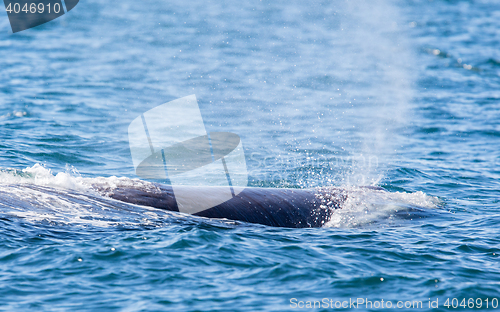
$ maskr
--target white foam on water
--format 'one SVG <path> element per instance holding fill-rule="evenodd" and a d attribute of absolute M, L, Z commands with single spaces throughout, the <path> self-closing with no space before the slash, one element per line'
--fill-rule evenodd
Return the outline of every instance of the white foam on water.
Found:
<path fill-rule="evenodd" d="M 22 170 L 12 169 L 0 170 L 0 205 L 3 213 L 25 219 L 32 222 L 55 222 L 63 224 L 75 224 L 105 227 L 120 225 L 141 226 L 150 225 L 171 215 L 171 212 L 121 202 L 101 196 L 114 189 L 121 186 L 133 186 L 154 191 L 155 187 L 151 183 L 135 179 L 112 177 L 82 178 L 74 168 L 67 167 L 65 172 L 54 173 L 49 169 L 39 164 L 35 165 Z M 99 189 L 99 193 L 94 190 Z"/>
<path fill-rule="evenodd" d="M 8 169 L 0 170 L 0 185 L 23 184 L 32 184 L 34 185 L 82 191 L 89 190 L 89 187 L 82 182 L 77 171 L 71 168 L 67 167 L 65 172 L 61 172 L 54 175 L 51 170 L 40 164 L 34 164 L 36 165 L 21 170 L 15 169 Z"/>
<path fill-rule="evenodd" d="M 118 177 L 114 176 L 108 177 L 83 178 L 74 167 L 67 166 L 65 171 L 56 174 L 50 169 L 40 164 L 35 165 L 21 170 L 15 169 L 8 169 L 0 170 L 0 185 L 27 184 L 54 188 L 59 189 L 72 190 L 87 193 L 96 194 L 94 190 L 99 189 L 100 194 L 113 190 L 119 187 L 136 187 L 153 192 L 159 191 L 155 184 L 138 179 L 132 179 L 124 177 Z"/>
<path fill-rule="evenodd" d="M 324 227 L 349 228 L 372 224 L 378 222 L 391 221 L 397 218 L 397 213 L 408 211 L 409 213 L 413 209 L 421 210 L 425 209 L 429 210 L 437 208 L 441 202 L 437 197 L 430 196 L 419 191 L 414 193 L 398 192 L 391 192 L 362 188 L 350 187 L 348 190 L 348 196 L 341 209 L 334 210 L 330 219 Z"/>

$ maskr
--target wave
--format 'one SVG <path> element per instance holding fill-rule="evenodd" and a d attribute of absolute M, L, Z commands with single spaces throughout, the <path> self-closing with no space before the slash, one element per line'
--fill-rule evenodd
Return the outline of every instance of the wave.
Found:
<path fill-rule="evenodd" d="M 169 186 L 123 177 L 99 177 L 91 178 L 83 177 L 73 168 L 67 167 L 65 172 L 55 173 L 39 164 L 22 170 L 14 169 L 0 169 L 0 213 L 5 216 L 22 218 L 32 222 L 48 222 L 52 224 L 62 224 L 83 225 L 99 227 L 120 226 L 161 226 L 181 220 L 207 220 L 198 216 L 214 216 L 222 222 L 233 224 L 235 220 L 268 225 L 296 227 L 319 226 L 325 227 L 348 228 L 366 226 L 372 224 L 391 223 L 401 220 L 422 218 L 433 214 L 440 205 L 440 199 L 422 193 L 388 192 L 380 188 L 366 187 L 325 187 L 310 189 L 247 188 L 240 202 L 234 201 L 228 209 L 245 214 L 254 214 L 249 218 L 227 214 L 227 209 L 218 214 L 194 216 L 158 208 L 158 204 L 151 204 L 150 198 L 168 197 Z M 287 209 L 292 209 L 292 215 L 270 215 L 266 212 L 274 207 L 280 213 Z M 274 220 L 262 222 L 259 213 Z M 299 218 L 300 224 L 293 226 L 294 218 Z M 307 216 L 297 216 L 296 211 L 307 214 Z M 283 222 L 277 218 L 289 218 Z M 204 200 L 202 196 L 196 200 Z"/>

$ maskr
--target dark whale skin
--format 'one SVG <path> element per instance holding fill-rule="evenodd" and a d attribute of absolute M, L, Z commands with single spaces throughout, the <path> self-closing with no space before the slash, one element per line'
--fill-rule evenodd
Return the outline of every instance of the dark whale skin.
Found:
<path fill-rule="evenodd" d="M 349 194 L 344 190 L 331 187 L 326 188 L 304 189 L 266 188 L 247 187 L 230 199 L 214 207 L 196 213 L 193 215 L 210 218 L 226 219 L 277 227 L 299 228 L 312 227 L 320 227 L 329 221 L 334 209 L 340 209 Z M 107 196 L 120 201 L 172 211 L 179 211 L 172 187 L 167 185 L 155 184 L 154 190 L 131 186 L 125 187 L 119 187 L 107 192 Z M 195 197 L 197 187 L 190 187 Z M 213 187 L 213 192 L 217 192 L 218 187 Z"/>

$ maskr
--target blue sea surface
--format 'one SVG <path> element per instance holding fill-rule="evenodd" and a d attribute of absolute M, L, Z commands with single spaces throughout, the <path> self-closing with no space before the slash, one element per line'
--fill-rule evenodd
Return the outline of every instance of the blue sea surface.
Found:
<path fill-rule="evenodd" d="M 397 311 L 499 311 L 500 291 L 500 3 L 496 0 L 260 1 L 107 1 L 85 0 L 61 18 L 12 35 L 6 12 L 0 22 L 0 310 L 25 311 Z M 232 132 L 241 136 L 251 187 L 304 188 L 331 186 L 352 189 L 367 185 L 382 186 L 387 193 L 361 192 L 332 214 L 330 222 L 322 228 L 291 229 L 196 217 L 117 201 L 92 192 L 93 183 L 109 187 L 137 181 L 130 152 L 127 129 L 132 120 L 156 106 L 195 93 L 208 132 Z"/>

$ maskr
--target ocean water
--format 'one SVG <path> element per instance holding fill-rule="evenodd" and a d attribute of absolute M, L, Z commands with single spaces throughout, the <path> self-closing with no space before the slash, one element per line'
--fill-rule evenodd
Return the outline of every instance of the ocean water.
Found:
<path fill-rule="evenodd" d="M 500 182 L 500 4 L 496 0 L 324 1 L 101 1 L 81 1 L 71 12 L 49 23 L 12 35 L 6 13 L 0 20 L 0 292 L 0 310 L 27 311 L 286 311 L 301 310 L 400 311 L 498 310 L 500 295 Z M 196 93 L 207 131 L 230 131 L 242 137 L 251 187 L 302 188 L 334 186 L 358 191 L 322 228 L 291 229 L 196 217 L 120 202 L 94 192 L 93 185 L 145 184 L 134 173 L 126 127 L 140 114 L 163 103 Z M 359 186 L 382 186 L 387 192 L 360 191 Z"/>

